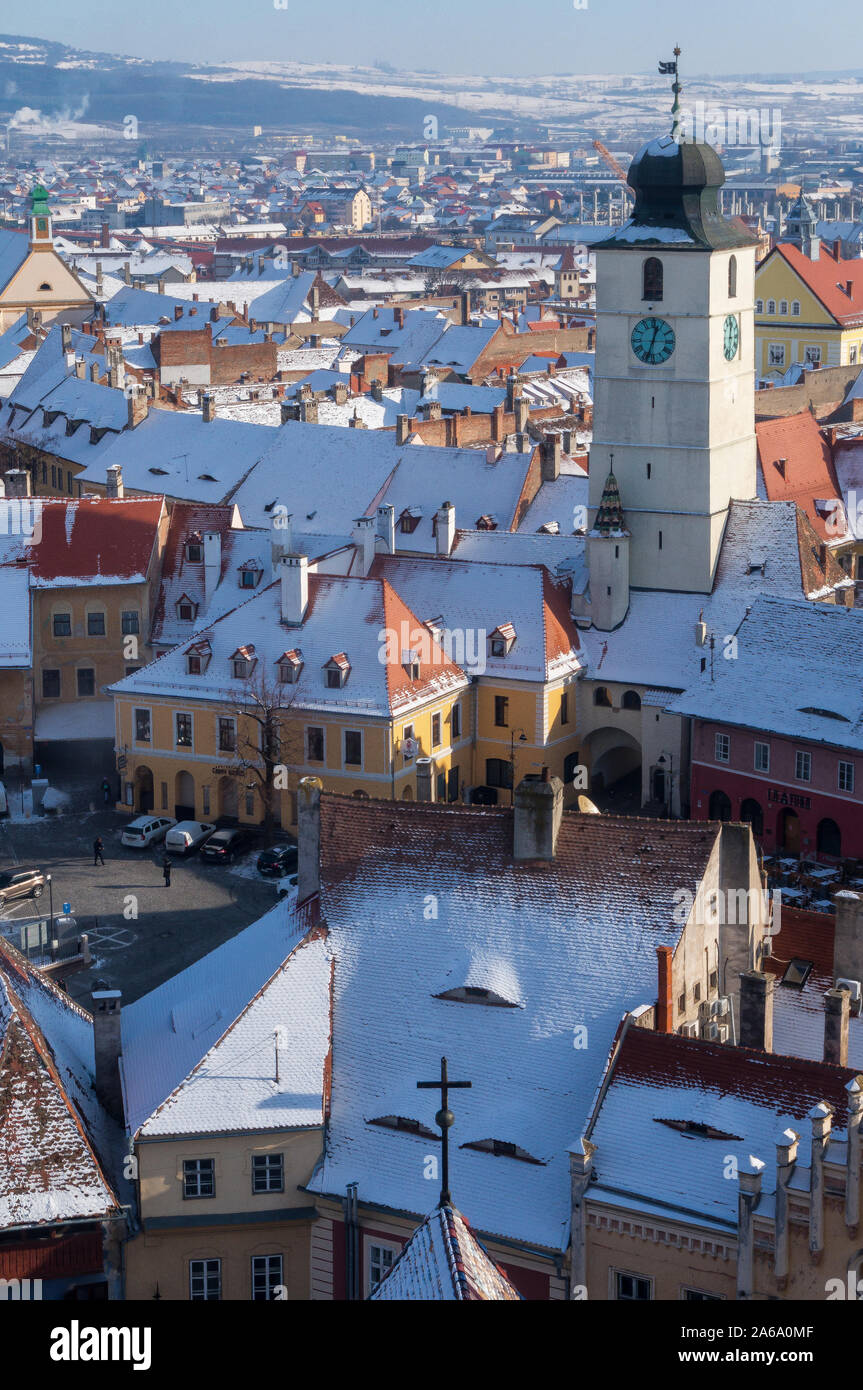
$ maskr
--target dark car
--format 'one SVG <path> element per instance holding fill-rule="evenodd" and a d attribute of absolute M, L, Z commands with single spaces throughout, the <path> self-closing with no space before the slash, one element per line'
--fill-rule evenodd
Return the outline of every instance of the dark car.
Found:
<path fill-rule="evenodd" d="M 270 877 L 282 877 L 296 871 L 298 866 L 298 847 L 294 844 L 290 844 L 271 847 L 265 850 L 259 856 L 257 862 L 257 869 L 263 875 Z"/>
<path fill-rule="evenodd" d="M 30 897 L 37 898 L 43 893 L 46 879 L 42 871 L 36 868 L 26 869 L 17 868 L 0 872 L 0 904 L 4 904 L 8 901 Z"/>
<path fill-rule="evenodd" d="M 251 843 L 251 836 L 244 828 L 222 828 L 213 833 L 202 847 L 200 853 L 202 859 L 226 863 L 233 862 L 236 856 L 244 852 Z"/>

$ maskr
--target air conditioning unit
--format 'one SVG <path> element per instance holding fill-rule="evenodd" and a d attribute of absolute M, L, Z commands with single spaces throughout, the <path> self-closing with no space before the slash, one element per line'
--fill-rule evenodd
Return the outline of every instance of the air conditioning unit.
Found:
<path fill-rule="evenodd" d="M 705 1038 L 708 1040 L 723 1043 L 728 1042 L 729 1032 L 728 1025 L 713 1023 L 709 1023 L 705 1029 Z"/>
<path fill-rule="evenodd" d="M 709 1019 L 711 1015 L 712 1001 L 708 1000 L 703 1000 L 699 1006 L 699 1016 L 705 1020 Z"/>
<path fill-rule="evenodd" d="M 699 1026 L 697 1022 L 693 1021 L 682 1025 L 680 1032 L 682 1036 L 692 1038 L 698 1038 L 699 1034 Z"/>
<path fill-rule="evenodd" d="M 765 936 L 761 943 L 761 951 L 762 959 L 772 956 L 772 936 Z"/>
<path fill-rule="evenodd" d="M 837 978 L 835 986 L 838 989 L 847 989 L 851 995 L 852 1002 L 859 1005 L 861 1001 L 861 981 L 844 978 Z"/>

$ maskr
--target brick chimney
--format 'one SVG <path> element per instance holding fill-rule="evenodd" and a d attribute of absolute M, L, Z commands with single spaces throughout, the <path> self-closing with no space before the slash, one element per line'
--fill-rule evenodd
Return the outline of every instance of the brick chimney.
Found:
<path fill-rule="evenodd" d="M 116 990 L 99 990 L 92 992 L 93 1029 L 95 1068 L 95 1089 L 101 1102 L 113 1117 L 122 1122 L 123 1116 L 123 1104 L 119 1065 L 121 1050 L 121 992 Z"/>
<path fill-rule="evenodd" d="M 529 401 L 520 395 L 516 400 L 515 405 L 515 430 L 519 433 L 524 433 L 527 428 L 529 413 Z"/>
<path fill-rule="evenodd" d="M 399 305 L 393 307 L 394 320 L 396 328 L 400 330 L 404 328 L 405 318 L 405 311 L 403 306 Z"/>
<path fill-rule="evenodd" d="M 542 481 L 556 481 L 560 475 L 561 463 L 562 443 L 560 433 L 544 438 L 542 449 Z"/>
<path fill-rule="evenodd" d="M 370 393 L 373 400 L 379 403 L 383 401 L 383 385 L 380 379 L 376 378 L 371 383 Z"/>
<path fill-rule="evenodd" d="M 848 1049 L 851 993 L 847 988 L 835 988 L 825 992 L 825 1017 L 823 1062 L 845 1067 L 848 1065 Z"/>
<path fill-rule="evenodd" d="M 294 553 L 282 556 L 279 564 L 281 587 L 281 622 L 288 626 L 301 626 L 304 620 L 308 604 L 308 557 Z"/>
<path fill-rule="evenodd" d="M 524 781 L 516 788 L 514 799 L 513 856 L 516 863 L 553 861 L 563 812 L 564 786 L 559 778 L 550 776 L 547 768 L 543 768 L 541 779 Z"/>
<path fill-rule="evenodd" d="M 406 414 L 401 414 L 397 417 L 396 436 L 396 441 L 397 445 L 402 445 L 406 444 L 410 431 L 410 417 Z"/>
<path fill-rule="evenodd" d="M 108 222 L 102 222 L 100 229 L 100 236 L 99 245 L 103 248 L 109 248 L 110 244 L 110 231 Z"/>
<path fill-rule="evenodd" d="M 180 304 L 176 304 L 174 307 L 174 320 L 179 321 L 183 316 L 183 306 Z"/>
<path fill-rule="evenodd" d="M 320 801 L 323 784 L 319 778 L 310 775 L 299 780 L 297 800 L 298 834 L 298 870 L 297 901 L 299 905 L 320 894 L 320 846 L 321 842 Z"/>
<path fill-rule="evenodd" d="M 773 1046 L 773 1008 L 774 976 L 759 971 L 751 970 L 740 974 L 740 1045 L 771 1053 Z"/>
<path fill-rule="evenodd" d="M 110 499 L 124 499 L 124 486 L 122 474 L 122 467 L 118 464 L 109 466 L 106 470 L 106 497 Z"/>
<path fill-rule="evenodd" d="M 673 952 L 671 947 L 661 946 L 656 948 L 657 954 L 658 988 L 656 1022 L 656 1031 L 662 1033 L 673 1033 Z"/>

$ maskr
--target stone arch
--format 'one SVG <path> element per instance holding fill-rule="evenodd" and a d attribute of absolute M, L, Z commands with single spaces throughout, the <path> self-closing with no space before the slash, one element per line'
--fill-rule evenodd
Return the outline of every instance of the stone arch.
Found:
<path fill-rule="evenodd" d="M 191 773 L 185 770 L 176 773 L 175 782 L 175 795 L 174 816 L 179 821 L 195 818 L 195 786 L 194 779 Z"/>
<path fill-rule="evenodd" d="M 641 745 L 636 738 L 624 730 L 609 726 L 604 726 L 595 730 L 586 738 L 584 748 L 590 768 L 589 783 L 589 795 L 602 795 L 619 786 L 621 782 L 635 783 L 637 773 L 639 796 L 642 758 Z"/>
<path fill-rule="evenodd" d="M 817 851 L 831 857 L 839 858 L 841 854 L 841 846 L 842 840 L 840 826 L 831 818 L 824 818 L 818 824 L 816 845 Z"/>
<path fill-rule="evenodd" d="M 732 814 L 732 806 L 730 798 L 723 790 L 717 789 L 710 795 L 708 815 L 709 820 L 730 821 Z"/>
<path fill-rule="evenodd" d="M 750 824 L 754 835 L 759 836 L 763 835 L 764 820 L 762 807 L 755 798 L 745 798 L 741 804 L 740 813 L 740 820 Z"/>
<path fill-rule="evenodd" d="M 139 765 L 136 769 L 134 781 L 134 803 L 135 809 L 142 813 L 146 813 L 154 809 L 154 780 L 152 771 L 147 765 Z"/>
<path fill-rule="evenodd" d="M 238 779 L 225 775 L 220 778 L 218 785 L 218 801 L 220 817 L 225 820 L 238 820 L 239 810 L 239 802 Z"/>
<path fill-rule="evenodd" d="M 799 818 L 794 810 L 787 807 L 780 811 L 777 821 L 777 845 L 790 855 L 798 856 L 801 848 L 801 827 Z"/>

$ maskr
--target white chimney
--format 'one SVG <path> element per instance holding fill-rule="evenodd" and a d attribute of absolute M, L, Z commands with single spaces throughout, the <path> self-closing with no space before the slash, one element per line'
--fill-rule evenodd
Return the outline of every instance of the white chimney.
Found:
<path fill-rule="evenodd" d="M 279 578 L 280 572 L 280 562 L 283 556 L 293 552 L 292 519 L 292 514 L 288 513 L 281 503 L 274 508 L 271 526 L 271 556 L 272 576 L 273 580 Z"/>
<path fill-rule="evenodd" d="M 281 604 L 281 621 L 288 626 L 301 626 L 304 620 L 308 603 L 308 556 L 288 553 L 280 560 Z"/>
<path fill-rule="evenodd" d="M 394 507 L 388 503 L 377 508 L 377 532 L 386 542 L 388 553 L 395 554 L 395 520 Z"/>
<path fill-rule="evenodd" d="M 438 557 L 446 558 L 450 556 L 453 547 L 455 536 L 455 508 L 451 502 L 445 501 L 436 515 L 436 553 Z"/>
<path fill-rule="evenodd" d="M 120 465 L 111 465 L 106 470 L 106 497 L 113 499 L 124 499 L 124 486 L 122 474 L 122 469 Z"/>
<path fill-rule="evenodd" d="M 204 597 L 205 607 L 209 605 L 220 579 L 221 567 L 221 534 L 217 532 L 206 532 L 203 536 L 204 560 Z"/>
<path fill-rule="evenodd" d="M 352 534 L 352 540 L 359 553 L 359 573 L 365 578 L 368 574 L 375 556 L 375 544 L 376 540 L 375 517 L 364 517 L 356 519 Z"/>

